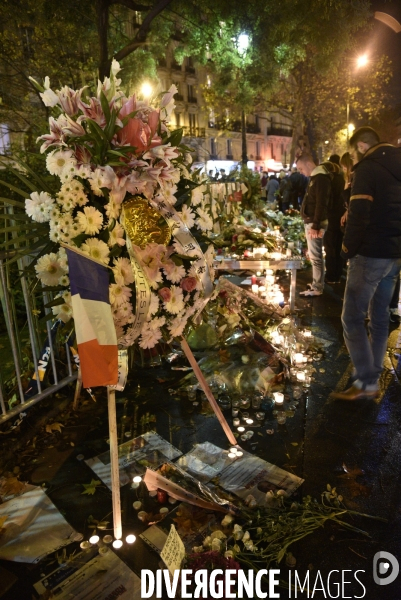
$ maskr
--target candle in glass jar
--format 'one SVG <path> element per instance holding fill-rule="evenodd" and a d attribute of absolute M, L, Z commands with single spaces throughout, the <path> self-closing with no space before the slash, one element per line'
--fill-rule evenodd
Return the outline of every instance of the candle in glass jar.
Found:
<path fill-rule="evenodd" d="M 258 294 L 258 292 L 259 286 L 256 284 L 252 284 L 251 289 L 253 293 Z"/>
<path fill-rule="evenodd" d="M 237 427 L 238 426 L 240 425 L 240 419 L 238 418 L 234 418 L 233 421 L 233 425 Z"/>
<path fill-rule="evenodd" d="M 284 402 L 284 394 L 279 392 L 276 392 L 272 395 L 274 396 L 275 404 L 280 405 L 282 405 Z"/>
<path fill-rule="evenodd" d="M 294 356 L 294 362 L 298 364 L 303 362 L 304 360 L 303 354 L 301 353 L 295 353 Z"/>

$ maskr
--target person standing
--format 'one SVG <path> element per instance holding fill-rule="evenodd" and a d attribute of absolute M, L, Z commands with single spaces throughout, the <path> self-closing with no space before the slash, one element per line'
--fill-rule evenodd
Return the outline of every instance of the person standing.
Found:
<path fill-rule="evenodd" d="M 328 208 L 332 193 L 331 182 L 331 175 L 327 168 L 323 165 L 316 166 L 314 160 L 311 155 L 303 153 L 297 160 L 297 167 L 300 173 L 310 178 L 307 190 L 301 206 L 301 213 L 305 226 L 305 233 L 308 249 L 309 257 L 312 264 L 312 273 L 313 279 L 312 284 L 308 284 L 309 289 L 299 293 L 300 295 L 307 296 L 318 296 L 322 295 L 324 287 L 323 237 L 328 225 Z"/>
<path fill-rule="evenodd" d="M 295 209 L 299 210 L 303 200 L 306 190 L 308 182 L 307 178 L 298 171 L 296 167 L 291 167 L 291 174 L 289 178 L 291 183 L 291 198 L 290 202 Z"/>
<path fill-rule="evenodd" d="M 266 193 L 266 188 L 268 181 L 268 173 L 265 171 L 263 171 L 261 179 L 261 198 L 265 201 L 266 201 L 267 191 Z"/>
<path fill-rule="evenodd" d="M 350 203 L 342 250 L 343 257 L 348 260 L 348 273 L 342 315 L 344 338 L 354 369 L 356 379 L 350 388 L 344 391 L 330 394 L 333 399 L 353 401 L 362 398 L 375 398 L 378 394 L 378 385 L 388 341 L 389 307 L 401 266 L 401 149 L 380 141 L 378 134 L 369 126 L 358 128 L 350 139 L 350 145 L 357 154 L 359 160 L 353 168 L 353 174 Z M 367 314 L 369 318 L 368 331 L 364 322 Z"/>
<path fill-rule="evenodd" d="M 277 199 L 276 194 L 279 188 L 279 183 L 277 179 L 274 174 L 269 176 L 269 180 L 267 184 L 266 191 L 267 189 L 267 202 L 272 204 L 275 205 Z"/>
<path fill-rule="evenodd" d="M 343 234 L 341 227 L 341 221 L 344 211 L 344 200 L 343 196 L 345 181 L 340 169 L 338 156 L 338 163 L 331 159 L 337 159 L 337 155 L 333 155 L 328 162 L 322 163 L 332 175 L 331 181 L 332 187 L 332 194 L 330 203 L 328 209 L 328 226 L 324 236 L 323 244 L 325 249 L 326 271 L 325 281 L 329 284 L 335 284 L 340 283 L 344 262 L 341 254 Z"/>

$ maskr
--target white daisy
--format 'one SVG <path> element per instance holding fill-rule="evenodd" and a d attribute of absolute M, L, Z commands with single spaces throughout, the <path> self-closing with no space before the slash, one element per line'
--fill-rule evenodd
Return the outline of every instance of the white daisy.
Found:
<path fill-rule="evenodd" d="M 140 336 L 139 346 L 144 349 L 153 348 L 158 342 L 162 336 L 162 332 L 158 329 L 152 329 L 149 323 L 145 323 Z"/>
<path fill-rule="evenodd" d="M 169 331 L 172 337 L 173 338 L 181 336 L 184 330 L 187 323 L 187 320 L 182 318 L 183 317 L 176 317 L 168 326 Z"/>
<path fill-rule="evenodd" d="M 134 278 L 132 269 L 130 261 L 128 258 L 118 258 L 114 260 L 114 264 L 113 271 L 115 278 L 116 282 L 122 284 L 127 285 L 134 282 Z"/>
<path fill-rule="evenodd" d="M 95 238 L 90 238 L 81 246 L 80 250 L 92 258 L 106 264 L 108 263 L 109 251 L 107 244 L 102 241 Z"/>
<path fill-rule="evenodd" d="M 186 226 L 190 229 L 194 226 L 195 223 L 194 214 L 187 205 L 183 204 L 182 207 L 181 213 L 179 213 L 179 215 Z"/>
<path fill-rule="evenodd" d="M 110 302 L 113 306 L 118 307 L 128 302 L 131 296 L 132 291 L 129 287 L 121 285 L 117 283 L 115 284 L 110 284 L 109 288 L 109 292 Z"/>
<path fill-rule="evenodd" d="M 52 311 L 55 316 L 60 319 L 65 323 L 69 321 L 73 315 L 71 296 L 70 292 L 65 292 L 55 297 L 63 297 L 66 303 L 52 307 Z"/>
<path fill-rule="evenodd" d="M 49 221 L 51 212 L 54 206 L 54 201 L 48 193 L 44 192 L 32 192 L 30 195 L 30 199 L 25 199 L 25 211 L 34 221 L 39 222 L 45 222 Z"/>
<path fill-rule="evenodd" d="M 168 302 L 164 302 L 164 307 L 165 305 L 166 310 L 172 314 L 178 314 L 184 308 L 183 293 L 182 289 L 174 285 L 170 287 L 171 294 L 171 298 Z"/>
<path fill-rule="evenodd" d="M 197 211 L 198 217 L 195 222 L 196 222 L 197 227 L 203 231 L 210 231 L 213 227 L 213 221 L 207 212 L 200 208 L 198 208 Z"/>
<path fill-rule="evenodd" d="M 181 280 L 186 274 L 185 268 L 181 265 L 177 265 L 173 263 L 172 267 L 166 268 L 164 270 L 165 275 L 167 279 L 173 283 L 177 283 L 181 281 Z"/>
<path fill-rule="evenodd" d="M 103 221 L 103 217 L 101 213 L 95 207 L 91 206 L 85 206 L 83 210 L 77 213 L 77 220 L 83 231 L 85 233 L 89 235 L 93 235 L 99 232 L 101 228 Z"/>
<path fill-rule="evenodd" d="M 64 275 L 62 276 L 61 276 L 58 282 L 58 284 L 63 286 L 65 287 L 69 286 L 70 282 L 68 275 Z"/>
<path fill-rule="evenodd" d="M 76 164 L 76 160 L 73 158 L 73 154 L 71 150 L 55 150 L 47 155 L 46 160 L 46 167 L 50 174 L 59 176 L 60 177 L 65 169 L 68 169 L 72 167 Z"/>
<path fill-rule="evenodd" d="M 192 190 L 191 197 L 191 203 L 194 207 L 198 205 L 202 202 L 203 198 L 203 194 L 205 190 L 205 186 L 200 186 Z"/>
<path fill-rule="evenodd" d="M 57 285 L 60 278 L 65 272 L 60 263 L 58 255 L 54 253 L 50 253 L 39 258 L 35 266 L 35 270 L 39 279 L 41 280 L 44 285 L 52 286 Z"/>

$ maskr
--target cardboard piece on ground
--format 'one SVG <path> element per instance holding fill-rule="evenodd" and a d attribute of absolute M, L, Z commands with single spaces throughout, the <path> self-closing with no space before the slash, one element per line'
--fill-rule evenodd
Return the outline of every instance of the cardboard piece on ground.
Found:
<path fill-rule="evenodd" d="M 118 598 L 124 600 L 131 600 L 141 597 L 141 591 L 140 578 L 110 549 L 104 554 L 100 555 L 97 548 L 90 551 L 78 554 L 67 566 L 60 567 L 34 585 L 35 590 L 44 598 L 48 598 L 50 594 L 60 600 L 104 600 Z"/>
<path fill-rule="evenodd" d="M 302 484 L 304 480 L 245 451 L 242 457 L 237 459 L 229 459 L 226 451 L 208 442 L 202 444 L 198 444 L 188 453 L 179 459 L 177 463 L 181 468 L 195 474 L 201 481 L 206 483 L 214 478 L 218 478 L 218 486 L 244 500 L 251 494 L 261 506 L 266 504 L 266 492 L 270 490 L 276 491 L 280 489 L 285 491 L 288 497 Z"/>
<path fill-rule="evenodd" d="M 67 522 L 45 493 L 42 488 L 34 486 L 27 486 L 28 490 L 23 494 L 7 501 L 0 505 L 0 518 L 6 517 L 0 537 L 0 559 L 28 563 L 37 563 L 47 555 L 67 545 L 77 539 L 79 535 Z"/>
<path fill-rule="evenodd" d="M 120 486 L 123 486 L 132 480 L 135 475 L 143 475 L 147 467 L 155 469 L 165 462 L 173 460 L 183 454 L 180 451 L 155 432 L 152 431 L 144 434 L 127 442 L 118 446 L 120 474 Z M 109 451 L 85 461 L 86 463 L 111 490 L 110 454 Z"/>

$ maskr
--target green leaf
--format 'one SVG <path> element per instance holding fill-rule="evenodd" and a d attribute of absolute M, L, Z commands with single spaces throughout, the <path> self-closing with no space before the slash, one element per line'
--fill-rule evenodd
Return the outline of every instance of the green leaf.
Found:
<path fill-rule="evenodd" d="M 1 244 L 0 243 L 0 247 L 8 247 L 11 245 L 17 246 L 21 241 L 21 243 L 30 239 L 37 237 L 43 233 L 45 232 L 36 230 L 34 233 L 19 236 Z M 46 230 L 45 230 L 47 235 L 48 231 Z M 43 240 L 41 240 L 41 243 L 43 243 Z"/>
<path fill-rule="evenodd" d="M 96 488 L 101 485 L 101 481 L 92 479 L 90 483 L 88 484 L 81 484 L 84 488 L 84 492 L 83 490 L 82 495 L 94 495 L 96 491 Z"/>
<path fill-rule="evenodd" d="M 65 300 L 61 297 L 59 297 L 52 300 L 44 305 L 45 308 L 51 308 L 51 307 L 60 305 L 65 304 Z M 47 291 L 46 287 L 45 289 L 44 287 L 44 291 Z"/>
<path fill-rule="evenodd" d="M 128 122 L 133 118 L 134 118 L 139 111 L 133 111 L 126 116 L 121 119 L 120 119 L 123 124 L 123 126 L 127 125 Z"/>
<path fill-rule="evenodd" d="M 178 146 L 180 143 L 183 136 L 183 130 L 184 129 L 180 128 L 171 133 L 170 137 L 166 140 L 166 143 L 170 143 L 172 147 L 173 146 Z"/>
<path fill-rule="evenodd" d="M 2 184 L 23 197 L 25 199 L 29 197 L 29 193 L 20 189 L 5 181 L 1 180 L 0 179 L 0 184 Z"/>
<path fill-rule="evenodd" d="M 1 200 L 4 204 L 5 205 L 16 206 L 20 208 L 25 210 L 25 204 L 19 201 L 12 199 L 8 198 L 0 197 L 0 202 Z M 27 195 L 29 194 L 25 194 L 25 198 Z"/>
<path fill-rule="evenodd" d="M 110 122 L 110 116 L 111 116 L 109 104 L 107 99 L 103 91 L 101 89 L 100 96 L 100 100 L 102 109 L 106 118 L 106 122 Z"/>
<path fill-rule="evenodd" d="M 26 221 L 31 222 L 31 217 L 29 217 L 26 213 L 20 214 L 22 213 L 18 213 L 4 214 L 0 213 L 0 219 L 9 220 L 15 220 Z M 0 198 L 1 201 L 3 199 L 1 198 Z M 15 201 L 13 202 L 17 202 L 19 201 Z M 17 203 L 20 204 L 22 203 Z"/>
<path fill-rule="evenodd" d="M 82 233 L 77 236 L 71 239 L 79 248 L 90 236 L 88 234 Z"/>

